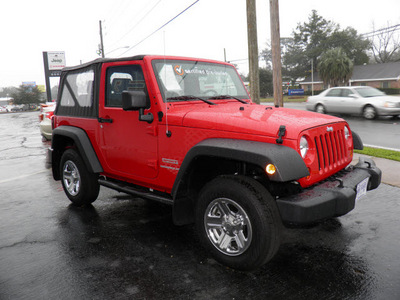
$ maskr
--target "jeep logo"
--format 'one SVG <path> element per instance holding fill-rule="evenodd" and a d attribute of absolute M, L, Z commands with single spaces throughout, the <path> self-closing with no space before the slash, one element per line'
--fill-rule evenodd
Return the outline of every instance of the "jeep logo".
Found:
<path fill-rule="evenodd" d="M 333 127 L 328 127 L 326 128 L 327 132 L 333 132 Z"/>

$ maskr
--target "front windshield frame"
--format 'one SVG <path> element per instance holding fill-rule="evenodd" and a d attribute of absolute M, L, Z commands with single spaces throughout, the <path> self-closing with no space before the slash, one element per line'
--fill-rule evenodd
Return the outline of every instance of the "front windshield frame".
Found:
<path fill-rule="evenodd" d="M 241 99 L 250 99 L 248 93 L 241 79 L 236 70 L 233 66 L 227 64 L 192 60 L 166 59 L 157 59 L 152 61 L 153 70 L 164 102 L 189 101 L 198 101 L 198 98 L 209 99 L 213 99 L 213 97 L 229 96 Z"/>
<path fill-rule="evenodd" d="M 371 87 L 363 87 L 361 88 L 354 88 L 354 89 L 361 97 L 365 98 L 374 97 L 384 96 L 387 95 L 383 92 L 375 88 Z"/>

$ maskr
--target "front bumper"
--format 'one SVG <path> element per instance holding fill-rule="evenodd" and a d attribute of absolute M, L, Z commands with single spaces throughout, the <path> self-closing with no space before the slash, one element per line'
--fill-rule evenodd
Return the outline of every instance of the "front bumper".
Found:
<path fill-rule="evenodd" d="M 400 115 L 400 107 L 392 107 L 394 108 L 388 107 L 379 107 L 378 109 L 377 107 L 378 113 L 378 115 L 385 116 L 395 116 Z"/>
<path fill-rule="evenodd" d="M 357 185 L 366 178 L 369 178 L 367 190 L 371 190 L 377 188 L 381 181 L 381 170 L 377 167 L 372 159 L 361 157 L 356 165 L 348 167 L 346 170 L 337 174 L 320 184 L 316 185 L 301 192 L 301 193 L 277 199 L 277 204 L 281 215 L 282 221 L 286 224 L 302 225 L 309 224 L 326 219 L 343 215 L 351 211 L 355 206 Z"/>

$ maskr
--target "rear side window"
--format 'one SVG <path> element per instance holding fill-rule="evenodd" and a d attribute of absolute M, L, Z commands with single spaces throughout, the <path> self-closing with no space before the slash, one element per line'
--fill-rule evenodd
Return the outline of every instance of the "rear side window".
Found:
<path fill-rule="evenodd" d="M 92 67 L 80 70 L 74 71 L 67 74 L 63 77 L 61 91 L 61 97 L 58 104 L 57 110 L 57 114 L 62 115 L 66 115 L 86 117 L 91 117 L 96 116 L 96 109 L 94 103 L 94 85 L 95 73 Z"/>
<path fill-rule="evenodd" d="M 139 65 L 126 65 L 124 66 L 108 67 L 106 75 L 106 93 L 105 106 L 110 107 L 122 107 L 122 91 L 144 91 L 147 96 L 147 91 L 144 77 L 142 69 Z"/>
<path fill-rule="evenodd" d="M 333 89 L 327 93 L 326 96 L 329 97 L 340 97 L 341 93 L 341 89 Z"/>
<path fill-rule="evenodd" d="M 349 95 L 353 93 L 350 89 L 342 89 L 342 97 L 349 97 Z"/>

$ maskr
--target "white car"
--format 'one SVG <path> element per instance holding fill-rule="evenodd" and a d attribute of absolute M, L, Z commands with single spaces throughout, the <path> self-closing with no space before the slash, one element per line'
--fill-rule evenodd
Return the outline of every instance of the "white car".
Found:
<path fill-rule="evenodd" d="M 46 140 L 51 140 L 52 138 L 52 128 L 51 119 L 54 114 L 54 111 L 56 106 L 54 102 L 49 102 L 41 105 L 40 110 L 41 112 L 39 116 L 40 126 L 40 130 L 42 137 Z"/>
<path fill-rule="evenodd" d="M 307 110 L 315 111 L 321 113 L 361 115 L 367 119 L 374 119 L 378 116 L 400 116 L 400 96 L 389 96 L 377 89 L 372 87 L 362 86 L 354 86 L 352 87 L 336 87 L 328 89 L 318 95 L 308 97 L 306 104 Z"/>

